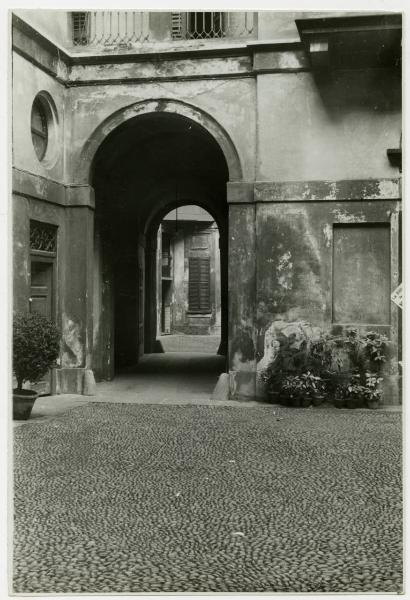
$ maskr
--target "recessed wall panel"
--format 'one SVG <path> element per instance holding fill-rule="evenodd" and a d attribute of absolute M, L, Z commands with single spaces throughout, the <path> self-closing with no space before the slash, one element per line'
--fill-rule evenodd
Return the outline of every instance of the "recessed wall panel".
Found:
<path fill-rule="evenodd" d="M 390 228 L 389 224 L 347 224 L 334 226 L 333 237 L 333 322 L 350 324 L 373 324 L 384 325 L 390 323 Z"/>

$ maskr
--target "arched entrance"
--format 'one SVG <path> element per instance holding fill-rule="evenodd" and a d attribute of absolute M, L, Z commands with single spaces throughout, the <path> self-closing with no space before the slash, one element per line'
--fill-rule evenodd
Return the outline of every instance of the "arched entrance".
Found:
<path fill-rule="evenodd" d="M 225 151 L 193 111 L 194 119 L 167 109 L 167 104 L 157 103 L 157 111 L 135 115 L 113 128 L 104 125 L 105 132 L 110 131 L 95 153 L 92 165 L 92 181 L 96 199 L 93 304 L 94 326 L 92 366 L 97 380 L 111 379 L 119 368 L 136 363 L 143 354 L 156 352 L 157 322 L 156 285 L 158 276 L 157 249 L 157 233 L 159 224 L 166 213 L 179 206 L 190 204 L 201 206 L 214 217 L 220 232 L 222 320 L 220 353 L 225 353 L 227 344 L 227 274 L 228 218 L 226 196 L 226 184 L 229 178 L 228 160 L 234 163 L 235 176 L 240 176 L 240 166 L 224 133 L 219 133 Z M 91 142 L 84 155 L 90 156 Z"/>

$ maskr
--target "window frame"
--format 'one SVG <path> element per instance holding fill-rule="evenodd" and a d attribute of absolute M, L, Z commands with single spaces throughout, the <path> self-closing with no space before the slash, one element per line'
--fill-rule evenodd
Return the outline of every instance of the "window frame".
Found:
<path fill-rule="evenodd" d="M 221 39 L 226 38 L 226 22 L 225 18 L 226 12 L 220 11 L 189 11 L 185 12 L 171 12 L 171 36 L 173 40 L 198 40 Z M 198 32 L 194 31 L 198 28 L 198 17 L 202 22 L 202 31 Z M 207 17 L 212 19 L 207 33 Z M 219 19 L 219 23 L 215 24 Z"/>
<path fill-rule="evenodd" d="M 49 131 L 47 111 L 40 97 L 36 96 L 32 105 L 30 127 L 33 146 L 37 157 L 39 161 L 42 161 L 46 155 L 49 143 Z M 40 119 L 42 126 L 41 130 L 36 127 L 34 123 L 34 118 L 36 112 Z M 37 143 L 39 139 L 43 141 L 42 145 Z"/>
<path fill-rule="evenodd" d="M 211 293 L 211 262 L 209 256 L 191 256 L 188 260 L 188 309 L 187 311 L 189 314 L 208 315 L 212 313 Z M 208 290 L 206 305 L 201 302 L 201 291 L 200 286 L 204 283 L 201 278 L 202 274 L 200 261 L 207 263 L 207 280 L 206 282 Z M 199 271 L 198 280 L 194 282 L 191 278 L 191 274 L 193 273 L 192 265 L 192 261 L 199 261 Z M 192 295 L 194 285 L 198 289 L 194 290 L 198 298 L 198 306 L 192 306 Z"/>

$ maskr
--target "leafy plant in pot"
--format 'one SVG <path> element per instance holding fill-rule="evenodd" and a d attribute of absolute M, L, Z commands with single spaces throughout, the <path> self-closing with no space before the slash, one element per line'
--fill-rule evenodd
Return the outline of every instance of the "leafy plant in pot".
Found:
<path fill-rule="evenodd" d="M 325 394 L 325 385 L 320 376 L 317 376 L 309 371 L 299 375 L 287 376 L 282 383 L 282 393 L 286 393 L 292 405 L 295 406 L 307 407 L 312 404 L 317 405 L 322 402 Z"/>
<path fill-rule="evenodd" d="M 374 408 L 378 408 L 381 402 L 382 392 L 380 388 L 380 383 L 384 380 L 375 373 L 367 372 L 363 375 L 356 373 L 352 374 L 350 378 L 346 383 L 338 385 L 336 389 L 335 404 L 338 408 L 346 407 L 349 408 L 359 408 L 363 407 Z"/>
<path fill-rule="evenodd" d="M 29 418 L 35 401 L 38 396 L 36 391 L 22 388 L 25 382 L 36 383 L 52 367 L 59 354 L 60 332 L 52 321 L 43 315 L 36 313 L 29 314 L 15 313 L 13 319 L 13 371 L 17 380 L 17 387 L 13 391 L 13 418 L 17 420 L 25 420 Z"/>

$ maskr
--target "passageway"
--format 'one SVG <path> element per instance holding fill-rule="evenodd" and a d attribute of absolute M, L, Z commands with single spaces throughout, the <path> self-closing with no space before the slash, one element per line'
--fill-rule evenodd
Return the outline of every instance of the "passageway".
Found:
<path fill-rule="evenodd" d="M 191 369 L 199 358 L 195 356 L 193 365 L 181 357 L 180 368 L 162 358 L 152 358 L 151 354 L 162 351 L 157 338 L 162 332 L 205 333 L 220 334 L 219 354 L 226 355 L 228 334 L 228 212 L 226 198 L 226 186 L 229 176 L 226 160 L 219 144 L 205 128 L 190 119 L 173 114 L 158 112 L 134 118 L 118 127 L 104 140 L 93 161 L 92 178 L 96 201 L 95 226 L 93 308 L 94 339 L 92 365 L 97 382 L 116 378 L 122 381 L 126 369 L 131 369 L 136 382 L 133 390 L 152 388 L 144 368 L 159 360 L 149 376 L 157 386 L 157 370 L 170 368 L 167 381 L 175 394 L 186 387 L 192 378 L 192 393 L 211 393 L 217 376 L 224 368 L 213 374 L 205 380 L 202 366 L 197 384 Z M 160 223 L 172 212 L 194 206 L 208 213 L 205 230 L 195 228 L 196 218 L 184 221 L 195 225 L 188 237 L 187 250 L 179 264 L 193 264 L 179 277 L 189 296 L 173 306 L 176 315 L 187 305 L 189 316 L 183 323 L 177 317 L 175 331 L 168 327 L 170 300 L 165 288 L 165 279 L 170 285 L 171 273 L 165 272 L 170 259 L 163 260 L 167 251 L 166 228 L 159 234 Z M 205 246 L 203 239 L 212 225 L 220 237 Z M 173 229 L 181 228 L 182 218 L 172 220 Z M 214 358 L 215 363 L 207 356 L 208 364 L 224 364 L 224 359 Z M 218 284 L 214 280 L 215 264 L 218 266 Z M 205 292 L 209 292 L 209 303 L 204 305 Z M 140 368 L 132 370 L 140 360 Z M 192 282 L 187 274 L 192 272 Z"/>
<path fill-rule="evenodd" d="M 145 354 L 136 366 L 125 368 L 118 373 L 113 381 L 98 383 L 97 388 L 99 400 L 105 400 L 110 402 L 155 403 L 174 404 L 179 403 L 184 404 L 199 403 L 210 398 L 220 374 L 225 371 L 225 357 L 209 353 L 169 352 L 162 354 Z"/>

